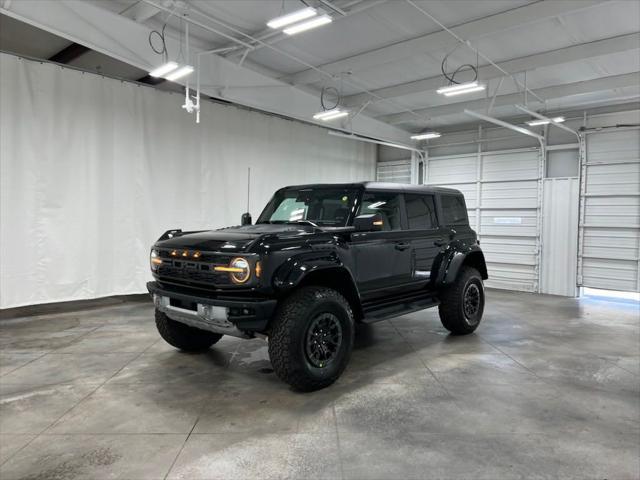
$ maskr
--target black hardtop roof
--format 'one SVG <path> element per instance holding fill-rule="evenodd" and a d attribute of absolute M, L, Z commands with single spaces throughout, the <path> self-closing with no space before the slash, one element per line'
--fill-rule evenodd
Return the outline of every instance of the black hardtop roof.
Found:
<path fill-rule="evenodd" d="M 364 188 L 365 190 L 380 191 L 385 191 L 403 193 L 411 193 L 426 194 L 431 193 L 462 194 L 459 190 L 441 187 L 420 185 L 380 182 L 365 181 L 360 182 L 346 183 L 313 184 L 285 186 L 280 190 L 287 189 L 327 188 Z"/>

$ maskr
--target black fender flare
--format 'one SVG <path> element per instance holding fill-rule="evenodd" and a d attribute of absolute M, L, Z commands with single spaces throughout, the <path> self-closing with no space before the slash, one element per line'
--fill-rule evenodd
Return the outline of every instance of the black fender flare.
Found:
<path fill-rule="evenodd" d="M 455 242 L 446 248 L 441 254 L 441 258 L 439 263 L 435 280 L 435 285 L 438 286 L 448 285 L 454 282 L 460 270 L 465 263 L 469 263 L 479 270 L 483 280 L 488 278 L 486 264 L 483 252 L 478 245 L 467 245 Z"/>
<path fill-rule="evenodd" d="M 276 289 L 283 291 L 288 291 L 298 286 L 308 277 L 315 272 L 332 269 L 338 269 L 344 272 L 348 275 L 354 288 L 356 288 L 356 284 L 350 271 L 335 252 L 323 252 L 311 251 L 302 253 L 289 257 L 275 272 L 273 278 L 273 284 Z"/>

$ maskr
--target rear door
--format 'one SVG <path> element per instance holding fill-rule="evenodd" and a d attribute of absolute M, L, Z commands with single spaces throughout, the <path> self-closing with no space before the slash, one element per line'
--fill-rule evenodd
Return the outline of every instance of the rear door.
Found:
<path fill-rule="evenodd" d="M 410 281 L 410 274 L 412 267 L 410 245 L 406 238 L 406 233 L 403 229 L 405 224 L 403 199 L 400 193 L 384 191 L 364 191 L 358 215 L 378 213 L 383 219 L 383 230 L 374 232 L 359 232 L 352 235 L 351 247 L 353 252 L 356 269 L 356 278 L 360 292 L 375 296 L 377 291 L 384 295 L 386 290 L 405 284 Z"/>
<path fill-rule="evenodd" d="M 408 193 L 404 195 L 407 224 L 406 237 L 410 244 L 412 265 L 411 272 L 411 280 L 421 286 L 430 280 L 435 258 L 440 250 L 442 243 L 442 233 L 439 228 L 434 194 L 416 194 Z"/>

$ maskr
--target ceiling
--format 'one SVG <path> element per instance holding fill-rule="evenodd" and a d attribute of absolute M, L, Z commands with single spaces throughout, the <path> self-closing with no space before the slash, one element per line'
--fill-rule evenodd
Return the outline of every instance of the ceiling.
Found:
<path fill-rule="evenodd" d="M 342 101 L 355 115 L 338 127 L 381 138 L 407 142 L 409 133 L 470 122 L 463 109 L 469 108 L 498 117 L 509 117 L 519 113 L 513 105 L 526 103 L 532 109 L 544 112 L 639 101 L 640 95 L 640 2 L 629 0 L 566 0 L 544 1 L 514 0 L 305 0 L 110 0 L 78 1 L 1 0 L 0 48 L 40 58 L 49 58 L 74 42 L 91 48 L 69 62 L 73 66 L 125 78 L 143 80 L 147 69 L 161 62 L 143 38 L 166 23 L 167 36 L 171 39 L 170 55 L 185 57 L 184 45 L 179 44 L 187 16 L 190 22 L 191 52 L 221 48 L 217 54 L 203 56 L 202 80 L 206 94 L 308 121 L 320 108 L 319 95 L 322 87 L 335 87 L 342 93 Z M 265 27 L 269 19 L 304 7 L 306 2 L 332 15 L 333 23 L 290 37 Z M 440 69 L 446 54 L 448 72 L 466 63 L 476 66 L 487 91 L 447 98 L 435 91 L 448 83 Z M 473 78 L 469 68 L 456 76 L 458 82 Z M 177 87 L 166 81 L 163 88 Z"/>

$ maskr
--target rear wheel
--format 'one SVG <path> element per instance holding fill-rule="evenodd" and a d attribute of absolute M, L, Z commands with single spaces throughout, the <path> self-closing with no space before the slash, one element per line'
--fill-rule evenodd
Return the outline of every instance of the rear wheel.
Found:
<path fill-rule="evenodd" d="M 200 352 L 205 351 L 221 339 L 223 335 L 210 332 L 189 326 L 171 319 L 164 313 L 156 309 L 155 314 L 156 325 L 159 332 L 163 339 L 171 345 L 181 350 L 188 352 Z"/>
<path fill-rule="evenodd" d="M 439 316 L 444 327 L 455 335 L 463 335 L 471 333 L 477 328 L 481 320 L 485 303 L 484 290 L 480 273 L 474 268 L 464 266 L 460 271 L 454 283 L 445 289 L 440 296 Z"/>
<path fill-rule="evenodd" d="M 308 286 L 302 288 L 283 301 L 274 319 L 269 338 L 269 354 L 275 373 L 284 381 L 300 391 L 311 391 L 326 387 L 334 382 L 342 373 L 346 367 L 353 347 L 354 331 L 354 323 L 352 311 L 346 299 L 336 291 L 325 287 Z"/>

